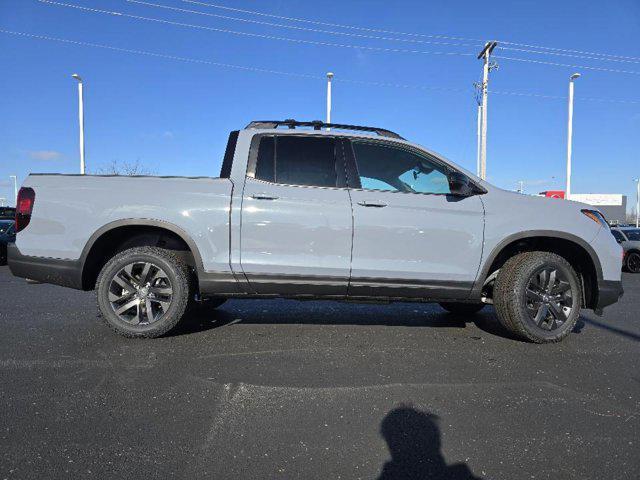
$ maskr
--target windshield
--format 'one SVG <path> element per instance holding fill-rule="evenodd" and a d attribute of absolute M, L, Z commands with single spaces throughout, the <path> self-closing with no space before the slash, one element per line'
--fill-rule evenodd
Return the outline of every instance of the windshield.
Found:
<path fill-rule="evenodd" d="M 628 230 L 624 230 L 625 235 L 626 235 L 630 242 L 631 241 L 640 241 L 640 229 L 632 229 Z"/>
<path fill-rule="evenodd" d="M 13 223 L 13 221 L 6 221 L 4 222 L 0 222 L 0 234 L 11 233 L 12 229 L 9 227 L 12 227 Z"/>

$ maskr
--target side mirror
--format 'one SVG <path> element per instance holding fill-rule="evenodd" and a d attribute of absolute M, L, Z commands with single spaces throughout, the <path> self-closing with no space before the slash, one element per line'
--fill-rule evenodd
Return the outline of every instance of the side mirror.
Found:
<path fill-rule="evenodd" d="M 466 197 L 474 195 L 478 192 L 467 176 L 459 172 L 451 172 L 448 177 L 450 190 L 451 195 Z"/>

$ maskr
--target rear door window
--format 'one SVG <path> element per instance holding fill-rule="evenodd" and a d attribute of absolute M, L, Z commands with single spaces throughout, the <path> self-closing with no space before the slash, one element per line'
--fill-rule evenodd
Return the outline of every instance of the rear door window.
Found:
<path fill-rule="evenodd" d="M 266 136 L 261 138 L 258 153 L 255 172 L 255 178 L 275 183 L 292 185 L 330 187 L 336 187 L 338 178 L 336 166 L 336 141 L 333 137 L 285 135 L 279 136 Z"/>

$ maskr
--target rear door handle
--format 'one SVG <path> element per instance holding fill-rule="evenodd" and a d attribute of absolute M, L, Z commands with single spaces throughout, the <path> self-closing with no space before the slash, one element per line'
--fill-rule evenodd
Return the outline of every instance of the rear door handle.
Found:
<path fill-rule="evenodd" d="M 357 204 L 366 207 L 372 207 L 379 208 L 386 207 L 388 204 L 384 202 L 380 201 L 362 201 Z"/>
<path fill-rule="evenodd" d="M 251 198 L 258 200 L 276 200 L 280 197 L 264 193 L 257 193 L 252 195 L 251 194 Z"/>

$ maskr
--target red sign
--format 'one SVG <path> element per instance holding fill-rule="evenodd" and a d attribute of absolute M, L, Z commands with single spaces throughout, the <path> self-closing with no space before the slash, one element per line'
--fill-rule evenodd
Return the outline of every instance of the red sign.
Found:
<path fill-rule="evenodd" d="M 565 191 L 560 190 L 558 191 L 547 191 L 541 192 L 541 195 L 543 195 L 546 197 L 551 198 L 555 198 L 564 199 L 565 197 Z"/>

